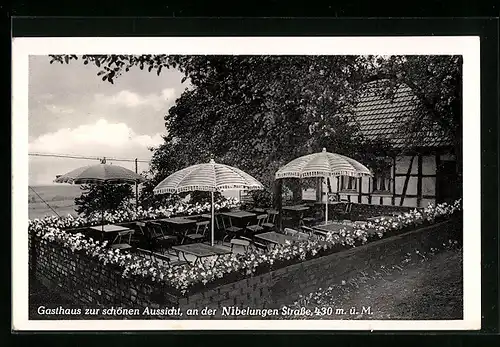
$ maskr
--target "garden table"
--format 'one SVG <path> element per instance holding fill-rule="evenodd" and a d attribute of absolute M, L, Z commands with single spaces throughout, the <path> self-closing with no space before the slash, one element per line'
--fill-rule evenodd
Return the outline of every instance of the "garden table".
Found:
<path fill-rule="evenodd" d="M 343 224 L 337 223 L 330 223 L 326 225 L 313 226 L 313 231 L 318 234 L 325 236 L 330 232 L 338 233 L 339 232 L 343 229 L 347 231 L 352 231 L 355 229 L 354 226 L 350 225 Z"/>
<path fill-rule="evenodd" d="M 169 224 L 178 225 L 184 225 L 195 224 L 196 222 L 196 220 L 187 218 L 185 217 L 173 217 L 171 218 L 167 218 L 159 219 L 155 220 L 157 221 Z"/>
<path fill-rule="evenodd" d="M 110 225 L 103 225 L 105 226 L 100 225 L 98 226 L 94 226 L 90 227 L 90 229 L 101 232 L 108 233 L 116 232 L 121 231 L 130 230 L 130 228 L 125 226 L 109 224 Z"/>
<path fill-rule="evenodd" d="M 245 211 L 235 211 L 231 212 L 226 212 L 221 214 L 228 217 L 232 219 L 231 224 L 235 225 L 241 228 L 245 228 L 249 223 L 248 222 L 249 219 L 254 218 L 258 215 L 257 214 Z M 233 220 L 235 220 L 238 222 L 232 223 Z M 244 222 L 246 219 L 247 223 L 245 224 Z"/>
<path fill-rule="evenodd" d="M 257 214 L 245 211 L 236 211 L 232 212 L 226 212 L 222 214 L 229 217 L 231 218 L 240 219 L 255 217 L 256 215 Z"/>
<path fill-rule="evenodd" d="M 166 218 L 155 220 L 157 221 L 171 225 L 175 232 L 176 232 L 180 235 L 184 235 L 187 230 L 188 229 L 193 226 L 197 223 L 197 219 L 191 219 L 184 217 L 174 217 L 170 218 Z"/>
<path fill-rule="evenodd" d="M 357 229 L 356 225 L 352 225 L 336 223 L 331 223 L 331 224 L 316 226 L 312 228 L 314 233 L 318 234 L 319 235 L 326 236 L 330 232 L 338 233 L 339 232 L 343 229 L 347 231 L 352 231 Z M 374 229 L 365 228 L 365 229 L 369 235 L 372 235 L 378 232 Z"/>
<path fill-rule="evenodd" d="M 255 237 L 263 240 L 267 242 L 275 245 L 278 244 L 286 244 L 286 241 L 295 242 L 305 240 L 303 239 L 299 239 L 298 237 L 290 235 L 286 235 L 281 233 L 273 232 L 264 232 L 266 233 L 256 234 Z"/>
<path fill-rule="evenodd" d="M 395 218 L 395 216 L 384 215 L 382 216 L 378 216 L 366 218 L 367 221 L 371 221 L 373 222 L 377 220 L 379 220 L 383 218 L 385 220 L 391 220 Z"/>
<path fill-rule="evenodd" d="M 105 237 L 109 237 L 109 236 L 121 231 L 125 231 L 132 230 L 131 228 L 125 226 L 109 224 L 107 225 L 103 225 L 93 226 L 88 229 L 90 229 L 94 232 L 99 233 L 100 235 L 101 241 L 104 241 Z"/>
<path fill-rule="evenodd" d="M 202 258 L 210 257 L 213 256 L 217 256 L 217 258 L 222 255 L 229 254 L 232 252 L 221 248 L 201 243 L 194 243 L 178 246 L 173 246 L 172 248 L 176 253 L 180 261 L 180 255 L 181 253 L 185 261 L 189 262 L 186 257 L 186 253 L 197 257 L 193 263 L 194 266 Z"/>
<path fill-rule="evenodd" d="M 309 206 L 303 205 L 294 205 L 292 206 L 286 206 L 282 207 L 283 210 L 294 213 L 296 217 L 291 217 L 293 218 L 297 218 L 299 219 L 295 221 L 298 222 L 298 225 L 303 225 L 303 222 L 304 212 L 309 210 L 310 208 Z"/>
<path fill-rule="evenodd" d="M 283 210 L 297 212 L 301 212 L 306 211 L 310 209 L 310 207 L 303 205 L 296 205 L 292 206 L 286 206 L 282 207 Z"/>

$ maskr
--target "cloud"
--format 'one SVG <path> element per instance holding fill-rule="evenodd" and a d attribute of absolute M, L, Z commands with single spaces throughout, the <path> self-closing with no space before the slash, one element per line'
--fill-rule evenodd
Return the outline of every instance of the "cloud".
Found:
<path fill-rule="evenodd" d="M 63 128 L 51 133 L 43 134 L 29 143 L 29 152 L 36 152 L 79 155 L 97 157 L 140 159 L 149 159 L 152 154 L 148 148 L 160 145 L 163 141 L 162 134 L 158 133 L 153 135 L 136 134 L 126 123 L 111 123 L 101 118 L 96 123 L 82 125 L 75 128 Z M 48 184 L 52 182 L 56 175 L 61 174 L 80 166 L 89 164 L 79 160 L 45 157 L 30 157 L 30 184 Z M 147 165 L 141 164 L 140 170 L 147 170 Z M 117 165 L 127 166 L 117 161 Z"/>
<path fill-rule="evenodd" d="M 68 107 L 60 105 L 50 104 L 45 104 L 44 106 L 46 110 L 54 114 L 67 115 L 73 114 L 75 113 L 75 109 Z"/>
<path fill-rule="evenodd" d="M 95 102 L 103 104 L 121 106 L 132 108 L 148 106 L 156 110 L 166 109 L 175 102 L 176 90 L 173 88 L 167 88 L 156 94 L 143 95 L 126 90 L 123 90 L 115 94 L 108 96 L 101 94 L 95 94 Z"/>

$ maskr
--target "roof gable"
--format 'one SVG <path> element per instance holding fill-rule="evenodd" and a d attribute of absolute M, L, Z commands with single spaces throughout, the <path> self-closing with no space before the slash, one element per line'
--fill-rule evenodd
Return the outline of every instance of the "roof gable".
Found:
<path fill-rule="evenodd" d="M 396 148 L 400 148 L 404 147 L 410 137 L 418 138 L 415 145 L 419 147 L 438 147 L 452 144 L 450 139 L 436 125 L 431 128 L 412 133 L 407 128 L 407 122 L 416 110 L 419 102 L 417 98 L 408 86 L 404 85 L 399 86 L 392 97 L 388 97 L 383 94 L 384 85 L 387 81 L 382 80 L 371 82 L 365 85 L 365 89 L 362 93 L 353 111 L 354 115 L 354 122 L 358 124 L 361 133 L 366 137 L 372 140 L 382 139 L 383 140 L 389 140 L 390 144 Z"/>

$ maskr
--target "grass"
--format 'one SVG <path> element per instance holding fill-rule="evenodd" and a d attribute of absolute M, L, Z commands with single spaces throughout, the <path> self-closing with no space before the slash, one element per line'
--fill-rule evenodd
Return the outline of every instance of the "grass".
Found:
<path fill-rule="evenodd" d="M 61 216 L 66 216 L 69 214 L 76 215 L 75 208 L 75 198 L 80 196 L 82 192 L 79 185 L 68 185 L 63 184 L 59 185 L 33 186 L 28 191 L 28 218 L 30 219 L 39 218 L 56 215 L 54 211 Z M 48 203 L 52 209 L 48 207 L 46 203 Z"/>
<path fill-rule="evenodd" d="M 319 315 L 306 316 L 282 317 L 284 319 L 359 319 L 385 320 L 389 319 L 402 320 L 463 319 L 462 248 L 452 241 L 438 249 L 432 249 L 426 253 L 417 251 L 412 254 L 407 254 L 401 263 L 382 266 L 378 269 L 372 269 L 368 272 L 359 272 L 357 277 L 344 280 L 325 289 L 319 288 L 317 292 L 299 298 L 292 308 L 308 307 L 312 312 L 316 311 Z M 330 312 L 325 308 L 331 307 Z"/>

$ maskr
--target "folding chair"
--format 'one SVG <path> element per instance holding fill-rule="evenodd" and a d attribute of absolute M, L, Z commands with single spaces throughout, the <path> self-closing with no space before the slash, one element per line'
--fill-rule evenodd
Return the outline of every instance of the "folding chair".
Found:
<path fill-rule="evenodd" d="M 263 250 L 267 250 L 269 249 L 267 245 L 259 242 L 247 237 L 243 236 L 241 236 L 240 239 L 248 242 L 253 248 Z"/>
<path fill-rule="evenodd" d="M 310 235 L 290 228 L 286 228 L 284 229 L 285 235 L 288 235 L 296 237 L 299 239 L 309 239 Z"/>
<path fill-rule="evenodd" d="M 227 237 L 231 239 L 235 237 L 244 230 L 242 228 L 235 226 L 233 226 L 231 218 L 221 215 L 221 217 L 222 227 L 225 234 L 222 241 L 224 242 Z M 227 224 L 226 222 L 227 219 Z"/>
<path fill-rule="evenodd" d="M 187 239 L 193 242 L 201 242 L 205 239 L 207 230 L 210 223 L 210 221 L 202 221 L 196 223 L 196 229 L 195 233 L 189 234 L 189 230 L 186 230 L 186 232 L 181 242 L 182 243 L 184 243 L 184 240 Z"/>
<path fill-rule="evenodd" d="M 161 223 L 155 222 L 149 222 L 148 225 L 149 232 L 153 242 L 160 246 L 161 253 L 167 249 L 174 244 L 178 243 L 178 236 L 174 235 L 167 234 L 164 230 L 164 228 Z"/>
<path fill-rule="evenodd" d="M 267 213 L 267 220 L 261 225 L 265 228 L 271 230 L 275 229 L 276 217 L 278 214 L 278 212 L 274 210 L 268 210 Z"/>
<path fill-rule="evenodd" d="M 318 237 L 319 236 L 314 233 L 314 229 L 311 228 L 307 226 L 301 226 L 301 229 L 305 232 L 303 233 L 307 234 L 309 239 L 317 239 Z"/>
<path fill-rule="evenodd" d="M 246 252 L 251 243 L 251 241 L 237 238 L 230 239 L 231 251 L 233 251 L 234 246 L 238 246 L 243 248 L 245 251 Z"/>
<path fill-rule="evenodd" d="M 116 236 L 112 243 L 111 248 L 113 249 L 128 250 L 132 248 L 133 247 L 129 244 L 131 243 L 131 238 L 134 231 L 132 230 L 126 230 L 122 231 L 119 231 Z"/>
<path fill-rule="evenodd" d="M 341 212 L 337 213 L 336 216 L 338 220 L 342 220 L 346 219 L 350 220 L 351 219 L 351 215 L 352 203 L 350 202 L 346 202 L 346 204 L 345 209 Z"/>
<path fill-rule="evenodd" d="M 260 232 L 264 231 L 263 223 L 268 217 L 268 215 L 266 214 L 262 214 L 257 216 L 257 223 L 253 225 L 250 225 L 246 226 L 246 231 L 249 231 L 252 236 Z"/>
<path fill-rule="evenodd" d="M 173 267 L 181 266 L 187 264 L 188 264 L 188 262 L 184 260 L 173 260 L 168 257 L 164 255 L 160 254 L 154 252 L 139 248 L 136 249 L 137 254 L 143 257 L 149 257 L 150 260 L 154 263 L 160 263 L 160 261 L 165 262 L 170 266 Z"/>

